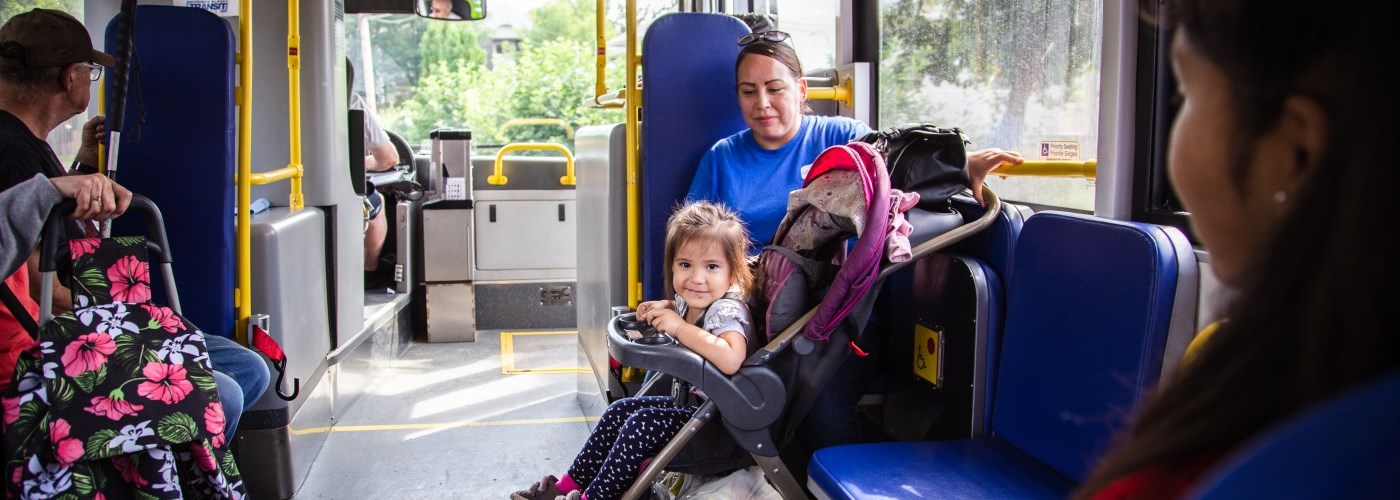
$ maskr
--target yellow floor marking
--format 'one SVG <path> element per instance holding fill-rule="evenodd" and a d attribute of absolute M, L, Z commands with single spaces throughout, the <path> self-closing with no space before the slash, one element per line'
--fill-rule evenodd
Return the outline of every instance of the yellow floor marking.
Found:
<path fill-rule="evenodd" d="M 502 361 L 502 373 L 507 375 L 516 374 L 563 373 L 593 373 L 588 367 L 553 367 L 526 369 L 516 368 L 514 353 L 514 336 L 564 335 L 577 335 L 577 331 L 558 330 L 550 331 L 524 331 L 516 332 L 500 331 L 500 341 Z"/>
<path fill-rule="evenodd" d="M 289 431 L 293 435 L 303 435 L 333 432 L 361 432 L 384 431 L 413 430 L 428 430 L 463 427 L 490 427 L 570 423 L 580 423 L 598 421 L 598 417 L 590 417 L 581 416 L 577 417 L 546 418 L 542 419 L 526 419 L 491 421 L 468 421 L 410 424 L 351 425 L 340 425 L 332 427 L 320 427 L 304 429 L 293 429 Z"/>

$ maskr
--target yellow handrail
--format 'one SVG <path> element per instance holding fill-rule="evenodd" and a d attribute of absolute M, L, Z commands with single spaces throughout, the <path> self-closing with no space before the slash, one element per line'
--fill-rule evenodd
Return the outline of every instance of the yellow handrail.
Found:
<path fill-rule="evenodd" d="M 567 139 L 574 140 L 574 128 L 567 122 L 561 119 L 555 118 L 516 118 L 505 121 L 498 127 L 497 134 L 503 136 L 505 131 L 510 128 L 515 126 L 532 125 L 556 125 L 561 127 L 565 130 Z"/>
<path fill-rule="evenodd" d="M 1063 177 L 1092 179 L 1096 179 L 1096 159 L 1080 161 L 1042 160 L 1029 160 L 1017 165 L 1005 165 L 993 171 L 990 175 L 1005 176 Z"/>
<path fill-rule="evenodd" d="M 239 33 L 239 50 L 235 57 L 239 68 L 239 84 L 236 90 L 236 104 L 239 108 L 238 145 L 238 166 L 236 180 L 238 217 L 236 223 L 236 288 L 234 292 L 235 322 L 234 336 L 238 342 L 247 344 L 247 327 L 251 312 L 251 225 L 250 208 L 251 186 L 268 184 L 286 179 L 291 179 L 289 202 L 291 210 L 301 210 L 304 206 L 301 178 L 305 175 L 301 157 L 300 71 L 299 2 L 288 2 L 288 48 L 290 151 L 290 164 L 284 167 L 263 173 L 253 173 L 251 165 L 252 123 L 252 69 L 253 65 L 252 0 L 240 0 Z"/>
<path fill-rule="evenodd" d="M 608 92 L 605 79 L 606 61 L 605 6 L 606 0 L 596 0 L 595 13 L 596 72 L 594 103 L 600 105 L 599 98 Z"/>
<path fill-rule="evenodd" d="M 810 87 L 806 90 L 808 99 L 827 100 L 834 100 L 843 104 L 848 108 L 852 107 L 853 84 L 851 78 L 847 77 L 839 85 L 832 87 Z"/>
<path fill-rule="evenodd" d="M 639 113 L 641 97 L 637 72 L 640 60 L 637 50 L 637 15 L 636 0 L 626 0 L 626 46 L 625 55 L 626 75 L 625 79 L 626 137 L 626 168 L 628 265 L 627 276 L 628 306 L 635 308 L 640 302 L 642 287 L 640 280 L 640 198 L 638 157 L 639 159 Z"/>
<path fill-rule="evenodd" d="M 491 185 L 505 185 L 509 181 L 503 173 L 503 160 L 507 152 L 527 150 L 538 150 L 557 151 L 562 153 L 566 161 L 566 175 L 560 178 L 560 185 L 572 186 L 576 184 L 574 157 L 570 151 L 562 145 L 551 143 L 512 143 L 502 147 L 496 156 L 494 164 L 494 173 L 488 177 L 487 182 Z"/>
<path fill-rule="evenodd" d="M 251 279 L 250 241 L 251 237 L 250 205 L 251 187 L 251 127 L 252 123 L 251 104 L 253 54 L 253 45 L 251 17 L 252 0 L 240 0 L 239 13 L 239 49 L 236 57 L 240 74 L 236 100 L 239 109 L 238 144 L 237 205 L 240 216 L 236 218 L 236 289 L 234 293 L 235 319 L 234 338 L 240 343 L 247 345 L 247 324 L 251 314 L 251 299 L 248 295 Z"/>
<path fill-rule="evenodd" d="M 255 173 L 250 175 L 250 184 L 255 185 L 265 185 L 284 180 L 290 179 L 294 182 L 299 182 L 304 173 L 304 167 L 301 165 L 292 165 L 261 173 Z"/>

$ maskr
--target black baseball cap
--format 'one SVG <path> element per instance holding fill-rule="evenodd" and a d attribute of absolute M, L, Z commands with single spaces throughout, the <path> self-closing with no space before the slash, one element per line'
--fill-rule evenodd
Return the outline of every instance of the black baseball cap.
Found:
<path fill-rule="evenodd" d="M 109 54 L 95 50 L 87 30 L 76 18 L 63 11 L 37 8 L 15 16 L 0 27 L 0 65 L 11 67 L 45 68 L 50 67 L 63 67 L 76 63 L 92 62 L 110 68 L 116 68 L 116 59 Z"/>

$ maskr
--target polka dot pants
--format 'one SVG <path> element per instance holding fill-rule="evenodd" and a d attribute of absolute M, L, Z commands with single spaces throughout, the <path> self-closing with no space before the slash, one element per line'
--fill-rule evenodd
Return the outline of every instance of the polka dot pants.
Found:
<path fill-rule="evenodd" d="M 612 403 L 601 417 L 599 423 L 568 471 L 569 477 L 585 488 L 585 495 L 590 500 L 612 500 L 621 498 L 639 474 L 643 460 L 656 454 L 675 436 L 694 413 L 695 407 L 676 408 L 670 396 L 640 396 L 620 399 Z"/>

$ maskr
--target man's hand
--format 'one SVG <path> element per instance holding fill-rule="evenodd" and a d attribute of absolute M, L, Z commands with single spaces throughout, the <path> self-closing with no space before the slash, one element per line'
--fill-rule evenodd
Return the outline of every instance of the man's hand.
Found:
<path fill-rule="evenodd" d="M 105 116 L 99 115 L 91 118 L 83 125 L 80 148 L 75 157 L 75 161 L 91 165 L 98 165 L 98 145 L 107 143 L 107 127 L 105 123 Z"/>
<path fill-rule="evenodd" d="M 85 174 L 49 178 L 63 198 L 71 198 L 78 202 L 70 218 L 77 220 L 92 220 L 97 221 L 110 219 L 122 213 L 128 208 L 132 195 L 130 191 L 101 174 Z"/>

